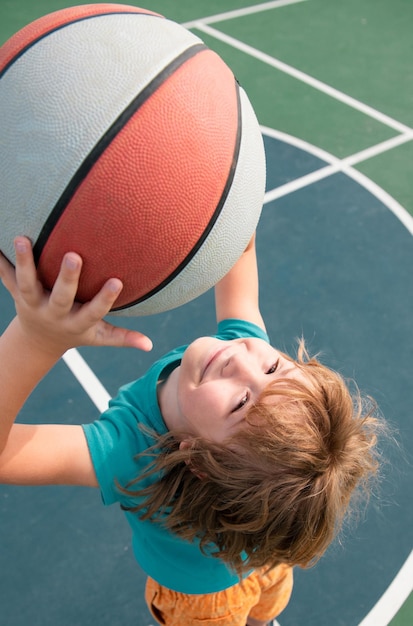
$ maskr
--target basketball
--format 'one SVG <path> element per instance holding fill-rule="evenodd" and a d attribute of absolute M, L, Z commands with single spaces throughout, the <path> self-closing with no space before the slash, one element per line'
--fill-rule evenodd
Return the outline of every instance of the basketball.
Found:
<path fill-rule="evenodd" d="M 169 310 L 190 301 L 216 284 L 238 260 L 253 234 L 259 220 L 265 188 L 265 157 L 260 127 L 247 96 L 224 61 L 188 29 L 149 10 L 118 4 L 90 4 L 63 9 L 35 20 L 11 37 L 0 49 L 0 221 L 0 250 L 14 264 L 13 238 L 23 234 L 31 239 L 40 279 L 47 289 L 53 286 L 65 251 L 76 251 L 84 262 L 77 298 L 81 303 L 90 300 L 110 277 L 119 277 L 125 285 L 112 311 L 125 315 L 147 315 Z"/>

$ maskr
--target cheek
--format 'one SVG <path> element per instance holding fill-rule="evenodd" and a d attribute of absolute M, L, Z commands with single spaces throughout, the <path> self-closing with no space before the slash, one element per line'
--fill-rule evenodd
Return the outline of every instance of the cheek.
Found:
<path fill-rule="evenodd" d="M 189 422 L 200 425 L 209 425 L 216 424 L 221 421 L 224 410 L 223 402 L 219 394 L 212 387 L 212 385 L 207 385 L 193 389 L 187 394 L 181 398 L 181 410 Z"/>
<path fill-rule="evenodd" d="M 197 416 L 202 418 L 202 416 L 207 415 L 214 412 L 215 406 L 212 395 L 202 388 L 195 388 L 192 392 L 188 398 L 187 406 L 188 410 Z"/>
<path fill-rule="evenodd" d="M 184 353 L 182 361 L 183 362 L 187 361 L 189 365 L 189 363 L 196 363 L 206 354 L 210 351 L 212 347 L 216 344 L 218 340 L 212 337 L 200 337 L 193 341 L 187 348 Z"/>

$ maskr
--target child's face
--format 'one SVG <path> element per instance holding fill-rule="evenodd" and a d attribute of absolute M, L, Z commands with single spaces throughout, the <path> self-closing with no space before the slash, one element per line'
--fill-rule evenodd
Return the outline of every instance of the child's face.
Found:
<path fill-rule="evenodd" d="M 190 344 L 185 352 L 180 366 L 173 371 L 165 384 L 160 396 L 161 410 L 168 428 L 180 429 L 190 436 L 199 436 L 217 442 L 223 441 L 240 428 L 250 406 L 255 403 L 270 381 L 279 378 L 291 378 L 305 382 L 305 376 L 296 364 L 263 340 L 255 338 L 244 338 L 225 342 L 212 337 L 202 337 Z"/>

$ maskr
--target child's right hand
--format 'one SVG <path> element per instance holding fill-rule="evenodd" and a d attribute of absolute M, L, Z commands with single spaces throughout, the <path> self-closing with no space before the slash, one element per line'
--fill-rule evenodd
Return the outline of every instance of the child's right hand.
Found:
<path fill-rule="evenodd" d="M 16 269 L 0 253 L 0 278 L 14 300 L 17 313 L 16 321 L 26 340 L 38 350 L 58 358 L 68 349 L 82 345 L 101 346 L 133 347 L 147 351 L 152 347 L 151 340 L 141 333 L 111 325 L 102 319 L 111 309 L 122 288 L 122 282 L 116 278 L 110 278 L 92 300 L 84 304 L 75 303 L 75 297 L 81 272 L 82 260 L 79 255 L 69 252 L 64 257 L 58 277 L 51 291 L 46 291 L 38 280 L 30 241 L 23 236 L 15 239 Z"/>

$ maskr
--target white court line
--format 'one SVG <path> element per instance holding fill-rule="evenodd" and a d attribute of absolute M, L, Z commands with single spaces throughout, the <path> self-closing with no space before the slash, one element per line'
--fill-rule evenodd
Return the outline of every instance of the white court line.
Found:
<path fill-rule="evenodd" d="M 285 196 L 317 182 L 340 171 L 340 164 L 335 164 L 326 166 L 308 174 L 293 180 L 265 193 L 264 200 L 264 204 L 267 204 L 275 200 Z"/>
<path fill-rule="evenodd" d="M 330 164 L 313 173 L 266 193 L 264 203 L 286 194 L 313 183 L 334 173 L 341 171 L 358 182 L 362 186 L 375 196 L 396 215 L 413 236 L 413 217 L 391 196 L 383 189 L 366 176 L 351 166 L 363 160 L 406 141 L 412 140 L 412 132 L 393 138 L 400 142 L 388 141 L 361 152 L 340 160 L 327 152 L 305 141 L 267 127 L 261 127 L 262 132 L 267 135 L 291 144 L 329 163 Z M 363 620 L 359 624 L 359 626 L 387 626 L 407 600 L 413 588 L 413 550 L 408 558 L 386 590 Z"/>
<path fill-rule="evenodd" d="M 389 194 L 372 180 L 351 166 L 351 165 L 362 161 L 365 154 L 376 149 L 376 154 L 383 152 L 386 144 L 391 142 L 391 147 L 395 147 L 392 140 L 378 144 L 370 149 L 350 156 L 341 160 L 326 151 L 315 146 L 301 139 L 291 136 L 286 133 L 262 126 L 261 131 L 266 135 L 295 146 L 327 162 L 328 165 L 308 174 L 267 192 L 264 199 L 264 204 L 268 203 L 341 171 L 346 174 L 365 188 L 387 206 L 403 224 L 413 236 L 413 216 Z M 401 141 L 397 145 L 413 139 L 413 133 L 407 133 L 393 139 Z"/>
<path fill-rule="evenodd" d="M 410 133 L 413 129 L 368 105 L 297 69 L 267 54 L 260 51 L 255 48 L 217 30 L 199 21 L 194 24 L 194 28 L 198 29 L 214 38 L 219 40 L 299 80 L 343 103 L 388 126 L 401 133 Z"/>
<path fill-rule="evenodd" d="M 246 16 L 265 11 L 270 10 L 297 3 L 306 1 L 308 0 L 274 0 L 272 1 L 226 12 L 203 18 L 199 18 L 193 21 L 180 24 L 187 29 L 195 27 L 198 23 L 209 24 Z"/>
<path fill-rule="evenodd" d="M 385 592 L 364 619 L 360 622 L 359 626 L 387 626 L 402 606 L 409 596 L 412 590 L 413 572 L 413 550 L 404 564 Z"/>
<path fill-rule="evenodd" d="M 291 144 L 314 155 L 330 164 L 317 172 L 287 184 L 266 194 L 265 203 L 275 196 L 274 192 L 280 191 L 278 198 L 293 191 L 293 183 L 296 183 L 296 190 L 312 183 L 337 171 L 342 171 L 368 190 L 395 214 L 413 236 L 413 217 L 391 196 L 374 182 L 350 165 L 361 161 L 367 150 L 346 158 L 341 161 L 327 152 L 302 140 L 273 129 L 262 127 L 262 133 Z M 389 586 L 366 616 L 359 624 L 359 626 L 387 626 L 397 613 L 411 594 L 413 587 L 413 550 Z M 382 152 L 383 144 L 389 142 L 385 142 L 371 148 Z M 400 137 L 407 141 L 412 139 L 410 132 Z"/>
<path fill-rule="evenodd" d="M 101 413 L 107 409 L 109 401 L 111 397 L 105 388 L 84 359 L 77 350 L 73 348 L 67 351 L 62 358 L 82 387 Z"/>
<path fill-rule="evenodd" d="M 369 178 L 357 170 L 351 167 L 347 167 L 343 166 L 343 172 L 352 178 L 380 200 L 383 204 L 389 208 L 393 213 L 403 224 L 412 236 L 413 234 L 413 216 L 389 194 L 382 188 Z"/>
<path fill-rule="evenodd" d="M 343 158 L 342 162 L 351 166 L 360 163 L 401 145 L 410 141 L 413 140 L 413 130 L 396 136 L 372 146 L 350 156 Z"/>

